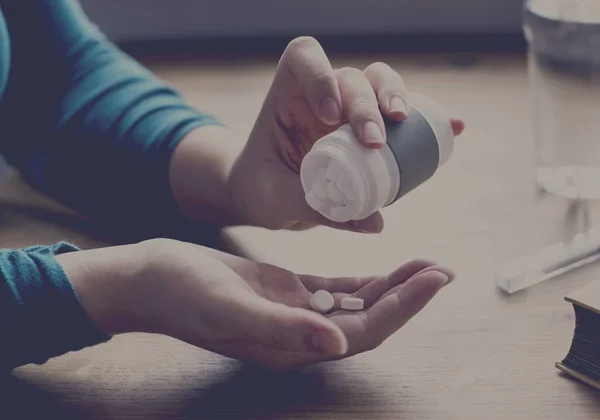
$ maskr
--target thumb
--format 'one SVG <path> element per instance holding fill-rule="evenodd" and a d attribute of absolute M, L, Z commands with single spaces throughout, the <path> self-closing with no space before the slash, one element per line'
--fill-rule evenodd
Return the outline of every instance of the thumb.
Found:
<path fill-rule="evenodd" d="M 337 325 L 324 316 L 305 309 L 292 307 L 268 300 L 254 294 L 247 294 L 237 305 L 238 321 L 248 339 L 258 344 L 265 349 L 286 352 L 318 353 L 324 356 L 337 357 L 342 356 L 347 352 L 348 344 L 345 335 Z"/>
<path fill-rule="evenodd" d="M 329 227 L 335 229 L 370 234 L 377 234 L 382 232 L 384 225 L 383 217 L 380 212 L 376 212 L 364 219 L 358 220 L 354 220 L 344 223 L 333 222 L 314 210 L 308 209 L 309 214 L 306 218 L 307 222 Z"/>

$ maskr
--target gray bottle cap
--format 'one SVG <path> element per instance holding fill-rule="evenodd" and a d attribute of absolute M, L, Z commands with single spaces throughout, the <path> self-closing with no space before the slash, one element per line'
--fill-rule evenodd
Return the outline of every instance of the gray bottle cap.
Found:
<path fill-rule="evenodd" d="M 399 122 L 386 122 L 387 144 L 393 153 L 397 161 L 401 177 L 400 189 L 394 201 L 396 201 L 432 177 L 439 167 L 449 160 L 453 150 L 454 138 L 450 120 L 436 103 L 421 95 L 414 95 L 408 100 L 411 106 L 406 120 Z"/>

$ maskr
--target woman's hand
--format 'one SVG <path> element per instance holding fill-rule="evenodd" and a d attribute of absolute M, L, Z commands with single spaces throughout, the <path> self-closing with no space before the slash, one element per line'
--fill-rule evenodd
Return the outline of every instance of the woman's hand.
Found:
<path fill-rule="evenodd" d="M 319 362 L 339 359 L 376 348 L 421 310 L 439 290 L 452 280 L 453 274 L 448 270 L 426 261 L 412 261 L 386 276 L 333 278 L 296 274 L 274 266 L 254 262 L 191 244 L 168 240 L 154 240 L 135 245 L 65 254 L 58 257 L 75 288 L 85 309 L 96 324 L 109 335 L 131 332 L 144 332 L 168 335 L 198 347 L 273 369 L 294 369 Z M 309 303 L 312 293 L 320 289 L 329 290 L 335 297 L 336 307 L 326 316 L 312 312 Z M 339 309 L 340 298 L 351 295 L 365 299 L 365 310 L 358 312 L 348 312 Z"/>
<path fill-rule="evenodd" d="M 366 148 L 380 148 L 386 140 L 383 116 L 397 121 L 407 117 L 407 92 L 401 76 L 386 64 L 380 63 L 371 64 L 364 71 L 354 68 L 333 69 L 325 53 L 317 41 L 311 38 L 299 38 L 290 43 L 280 60 L 273 82 L 246 146 L 233 169 L 230 179 L 230 190 L 234 200 L 249 222 L 273 229 L 291 228 L 302 229 L 317 225 L 325 225 L 341 229 L 374 233 L 382 231 L 383 221 L 380 213 L 376 213 L 363 220 L 340 224 L 331 222 L 310 208 L 306 203 L 299 175 L 300 166 L 303 158 L 317 140 L 336 129 L 345 122 L 349 122 L 356 136 Z M 460 120 L 451 120 L 456 136 L 463 131 L 464 125 Z"/>
<path fill-rule="evenodd" d="M 366 148 L 380 148 L 386 140 L 383 119 L 402 120 L 407 116 L 406 89 L 400 75 L 384 63 L 372 63 L 364 71 L 353 68 L 333 69 L 321 46 L 313 38 L 299 38 L 290 43 L 277 66 L 274 79 L 252 131 L 248 139 L 222 126 L 204 126 L 193 131 L 175 148 L 170 167 L 170 183 L 174 198 L 183 214 L 192 220 L 222 225 L 241 224 L 257 225 L 271 229 L 305 229 L 318 225 L 360 232 L 378 233 L 383 229 L 383 220 L 379 211 L 363 220 L 340 223 L 331 222 L 309 207 L 305 200 L 299 174 L 301 162 L 316 141 L 348 121 L 357 137 Z M 463 121 L 451 120 L 455 135 L 459 135 L 464 129 Z"/>

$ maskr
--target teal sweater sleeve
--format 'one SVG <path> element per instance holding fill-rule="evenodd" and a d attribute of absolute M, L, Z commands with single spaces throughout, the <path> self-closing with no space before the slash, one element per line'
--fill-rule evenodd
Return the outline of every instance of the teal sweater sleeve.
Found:
<path fill-rule="evenodd" d="M 84 311 L 70 282 L 54 256 L 63 253 L 77 251 L 77 246 L 61 242 L 52 246 L 36 246 L 18 250 L 0 250 L 0 349 L 0 373 L 7 372 L 17 367 L 32 363 L 43 364 L 50 358 L 108 341 L 109 337 L 96 328 Z"/>
<path fill-rule="evenodd" d="M 129 231 L 135 236 L 166 236 L 174 225 L 186 226 L 169 192 L 168 167 L 171 154 L 180 140 L 193 129 L 208 124 L 218 124 L 215 119 L 192 108 L 168 85 L 154 76 L 108 41 L 87 18 L 76 0 L 0 0 L 0 152 L 32 184 L 65 204 L 115 228 Z M 0 250 L 0 371 L 31 363 L 44 363 L 49 358 L 109 340 L 88 319 L 69 280 L 54 257 L 57 253 L 77 251 L 72 245 L 61 243 L 53 246 L 41 246 L 19 250 Z"/>
<path fill-rule="evenodd" d="M 218 124 L 215 119 L 194 109 L 169 85 L 156 77 L 110 42 L 88 19 L 76 0 L 0 0 L 0 6 L 5 18 L 11 49 L 10 76 L 0 104 L 0 150 L 11 164 L 20 170 L 30 183 L 69 206 L 109 225 L 122 227 L 145 236 L 162 236 L 169 226 L 181 221 L 168 184 L 168 167 L 171 154 L 180 140 L 193 129 L 208 124 Z"/>

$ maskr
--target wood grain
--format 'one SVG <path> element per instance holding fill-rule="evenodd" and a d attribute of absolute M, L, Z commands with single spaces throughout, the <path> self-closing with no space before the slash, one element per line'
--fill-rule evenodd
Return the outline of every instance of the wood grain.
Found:
<path fill-rule="evenodd" d="M 237 228 L 224 232 L 224 243 L 242 254 L 301 272 L 329 275 L 384 273 L 413 258 L 428 257 L 454 268 L 459 278 L 395 336 L 375 351 L 344 361 L 318 366 L 304 373 L 278 375 L 252 369 L 164 337 L 133 335 L 120 337 L 107 344 L 55 359 L 45 365 L 20 368 L 1 385 L 5 407 L 0 409 L 0 419 L 34 419 L 55 416 L 62 419 L 290 419 L 592 419 L 600 416 L 600 398 L 597 392 L 560 374 L 554 366 L 568 351 L 574 325 L 572 309 L 563 296 L 599 277 L 597 264 L 507 298 L 495 290 L 492 271 L 498 264 L 536 249 L 567 234 L 569 227 L 562 222 L 567 203 L 537 196 L 533 184 L 532 150 L 526 68 L 522 57 L 477 57 L 470 66 L 456 67 L 451 57 L 442 56 L 338 58 L 334 64 L 365 66 L 369 61 L 384 60 L 400 71 L 410 89 L 431 95 L 468 124 L 450 163 L 430 181 L 385 211 L 386 227 L 382 235 L 360 236 L 320 228 L 307 232 L 268 232 L 259 229 Z M 272 76 L 275 60 L 230 63 L 153 62 L 151 67 L 185 93 L 192 103 L 211 112 L 236 129 L 249 132 Z M 102 246 L 93 236 L 8 210 L 0 224 L 0 235 L 3 247 L 72 237 L 91 246 Z"/>

